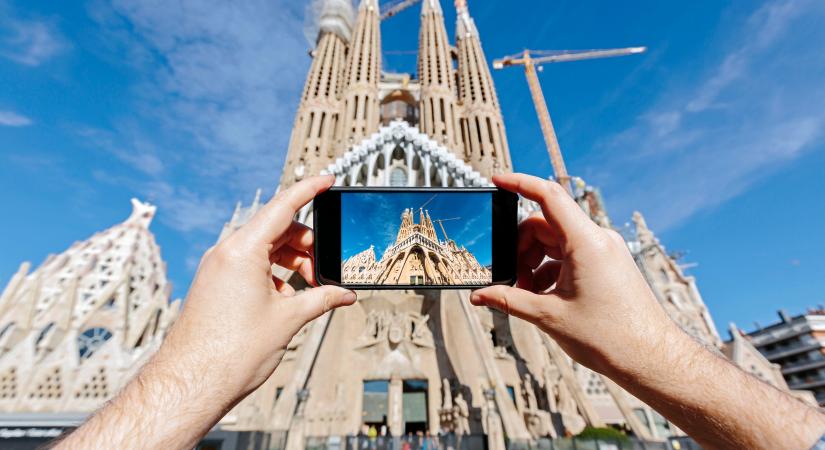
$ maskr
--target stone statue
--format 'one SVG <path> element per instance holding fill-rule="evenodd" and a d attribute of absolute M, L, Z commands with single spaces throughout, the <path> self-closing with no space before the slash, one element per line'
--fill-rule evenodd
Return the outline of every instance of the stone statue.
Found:
<path fill-rule="evenodd" d="M 536 395 L 533 386 L 533 381 L 532 377 L 529 373 L 525 373 L 522 381 L 524 398 L 527 405 L 526 409 L 523 413 L 526 427 L 534 438 L 538 438 L 550 435 L 556 437 L 555 431 L 552 425 L 552 419 L 549 412 L 545 411 L 539 409 Z"/>
<path fill-rule="evenodd" d="M 538 410 L 537 400 L 533 386 L 533 382 L 532 377 L 529 373 L 525 373 L 523 379 L 523 387 L 524 397 L 526 401 L 528 409 L 532 411 Z"/>
<path fill-rule="evenodd" d="M 447 378 L 443 378 L 442 383 L 443 392 L 442 397 L 442 408 L 445 410 L 452 410 L 453 406 L 452 395 L 450 383 Z"/>
<path fill-rule="evenodd" d="M 564 380 L 560 378 L 556 385 L 558 411 L 561 415 L 563 425 L 567 434 L 572 435 L 578 434 L 584 429 L 586 422 L 578 412 L 577 404 Z"/>
<path fill-rule="evenodd" d="M 455 405 L 453 409 L 454 410 L 455 424 L 455 433 L 459 435 L 470 434 L 469 415 L 469 408 L 466 401 L 465 401 L 461 392 L 459 392 L 456 396 L 454 400 Z"/>
<path fill-rule="evenodd" d="M 497 410 L 497 406 L 495 400 L 495 389 L 486 389 L 484 392 L 485 402 L 482 411 L 482 425 L 488 441 L 487 450 L 506 450 L 503 427 L 500 415 Z"/>

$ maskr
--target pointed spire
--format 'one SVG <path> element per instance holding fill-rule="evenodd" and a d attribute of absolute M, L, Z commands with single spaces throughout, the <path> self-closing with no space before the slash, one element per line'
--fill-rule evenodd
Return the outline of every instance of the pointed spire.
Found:
<path fill-rule="evenodd" d="M 636 235 L 639 241 L 643 244 L 652 243 L 655 239 L 653 232 L 647 227 L 646 221 L 644 217 L 640 212 L 634 211 L 632 219 L 636 227 Z"/>
<path fill-rule="evenodd" d="M 148 228 L 156 212 L 156 206 L 142 202 L 135 198 L 131 198 L 132 212 L 126 223 L 134 223 L 139 225 L 144 228 Z"/>
<path fill-rule="evenodd" d="M 255 196 L 252 205 L 252 209 L 255 210 L 260 206 L 260 201 L 262 192 L 262 188 L 257 188 Z"/>
<path fill-rule="evenodd" d="M 464 108 L 464 117 L 460 120 L 461 131 L 464 138 L 464 159 L 483 175 L 488 178 L 497 173 L 512 171 L 508 144 L 500 108 L 490 69 L 483 51 L 477 30 L 464 1 L 456 1 L 457 19 L 456 35 L 458 54 L 458 72 L 459 76 L 458 97 Z"/>
<path fill-rule="evenodd" d="M 347 41 L 351 38 L 353 25 L 355 14 L 350 0 L 321 0 L 320 12 L 318 17 L 319 25 L 319 30 L 318 41 L 325 32 L 334 33 Z"/>
<path fill-rule="evenodd" d="M 380 124 L 378 84 L 381 76 L 381 45 L 379 8 L 376 0 L 361 0 L 355 27 L 347 58 L 345 83 L 346 89 L 344 101 L 342 142 L 338 145 L 343 149 L 349 149 L 352 143 L 356 143 L 375 132 Z"/>
<path fill-rule="evenodd" d="M 421 91 L 419 104 L 420 116 L 419 129 L 437 142 L 445 144 L 458 156 L 462 156 L 456 103 L 456 86 L 450 45 L 439 0 L 425 0 L 422 6 L 418 58 L 418 75 Z"/>

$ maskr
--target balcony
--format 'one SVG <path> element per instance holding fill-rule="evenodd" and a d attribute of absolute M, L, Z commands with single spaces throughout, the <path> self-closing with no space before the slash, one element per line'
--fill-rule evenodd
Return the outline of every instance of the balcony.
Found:
<path fill-rule="evenodd" d="M 769 360 L 773 362 L 778 359 L 804 352 L 817 349 L 822 348 L 822 343 L 812 338 L 800 343 L 766 352 L 762 351 L 763 355 Z"/>
<path fill-rule="evenodd" d="M 820 357 L 816 359 L 797 362 L 789 364 L 784 364 L 782 367 L 782 371 L 783 375 L 800 372 L 805 370 L 817 368 L 825 366 L 825 358 Z"/>

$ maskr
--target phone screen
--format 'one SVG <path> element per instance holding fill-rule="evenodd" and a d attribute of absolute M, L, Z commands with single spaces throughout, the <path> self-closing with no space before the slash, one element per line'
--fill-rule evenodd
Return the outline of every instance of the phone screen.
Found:
<path fill-rule="evenodd" d="M 370 192 L 349 192 L 341 193 L 341 285 L 474 286 L 492 284 L 493 232 L 493 192 L 430 192 L 426 191 Z"/>

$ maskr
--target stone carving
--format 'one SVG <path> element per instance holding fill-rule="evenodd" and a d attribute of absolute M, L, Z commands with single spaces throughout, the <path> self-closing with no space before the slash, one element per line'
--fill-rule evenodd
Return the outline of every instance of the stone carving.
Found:
<path fill-rule="evenodd" d="M 562 421 L 565 431 L 569 435 L 574 435 L 579 433 L 585 428 L 586 422 L 578 412 L 576 402 L 573 396 L 565 382 L 560 376 L 555 386 L 556 402 Z"/>
<path fill-rule="evenodd" d="M 553 428 L 550 413 L 539 409 L 536 395 L 533 386 L 533 381 L 532 377 L 529 373 L 525 373 L 523 379 L 523 396 L 527 405 L 524 414 L 524 420 L 529 432 L 535 438 L 543 437 L 549 435 L 555 437 L 555 431 Z"/>
<path fill-rule="evenodd" d="M 408 342 L 419 347 L 433 348 L 432 334 L 427 325 L 430 315 L 423 315 L 415 312 L 383 311 L 373 309 L 368 312 L 364 329 L 358 340 L 357 348 L 367 348 L 386 341 L 392 348 L 404 342 Z"/>
<path fill-rule="evenodd" d="M 502 423 L 495 399 L 495 389 L 486 389 L 484 392 L 485 402 L 482 408 L 482 425 L 484 431 L 487 436 L 488 450 L 505 450 L 504 432 Z"/>
<path fill-rule="evenodd" d="M 455 433 L 461 435 L 470 434 L 469 415 L 469 408 L 467 402 L 465 401 L 461 392 L 459 392 L 456 396 L 454 400 L 455 405 L 453 409 L 456 422 Z"/>

